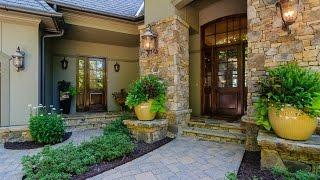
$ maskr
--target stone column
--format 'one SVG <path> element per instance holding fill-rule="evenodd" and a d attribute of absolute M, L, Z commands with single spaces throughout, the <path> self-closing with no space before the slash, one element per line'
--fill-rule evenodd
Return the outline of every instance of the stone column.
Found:
<path fill-rule="evenodd" d="M 295 62 L 300 66 L 315 70 L 320 71 L 320 24 L 319 20 L 320 12 L 320 1 L 312 0 L 304 0 L 300 5 L 298 16 L 294 24 L 289 26 L 290 32 L 282 28 L 283 23 L 281 18 L 280 11 L 275 7 L 276 0 L 247 0 L 248 8 L 247 7 L 248 22 L 248 74 L 246 79 L 248 83 L 247 112 L 246 121 L 251 123 L 247 126 L 247 149 L 258 149 L 256 138 L 259 129 L 254 124 L 254 104 L 259 97 L 258 88 L 258 82 L 261 77 L 265 75 L 267 69 L 276 67 L 291 62 Z"/>
<path fill-rule="evenodd" d="M 154 23 L 151 23 L 153 31 L 157 33 L 157 53 L 152 54 L 148 54 L 142 50 L 142 45 L 140 45 L 140 56 L 139 60 L 140 74 L 142 76 L 152 74 L 156 75 L 161 78 L 166 82 L 168 87 L 167 94 L 167 110 L 166 117 L 169 123 L 168 131 L 178 135 L 179 129 L 184 123 L 190 119 L 189 98 L 189 25 L 177 16 L 173 16 Z M 146 25 L 139 27 L 141 36 L 145 31 Z"/>

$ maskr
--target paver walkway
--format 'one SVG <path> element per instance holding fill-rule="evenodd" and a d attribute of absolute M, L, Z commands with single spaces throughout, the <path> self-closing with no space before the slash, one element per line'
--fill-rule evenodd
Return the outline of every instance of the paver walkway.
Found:
<path fill-rule="evenodd" d="M 226 144 L 204 141 L 200 141 L 189 138 L 178 138 L 167 144 L 137 159 L 116 168 L 94 177 L 90 180 L 109 180 L 113 179 L 126 180 L 164 180 L 168 179 L 177 180 L 181 179 L 183 180 L 218 179 L 216 180 L 224 179 L 226 172 L 237 172 L 239 168 L 244 152 L 244 147 L 240 145 Z"/>
<path fill-rule="evenodd" d="M 21 180 L 23 175 L 22 173 L 22 169 L 21 158 L 26 155 L 31 155 L 41 151 L 42 148 L 30 150 L 8 150 L 3 148 L 3 144 L 1 144 L 0 147 L 0 180 Z M 64 142 L 55 146 L 61 146 L 59 145 L 70 143 L 70 142 L 79 143 L 88 140 L 92 137 L 97 136 L 102 134 L 102 130 L 88 130 L 84 131 L 81 131 L 73 132 L 71 138 Z"/>
<path fill-rule="evenodd" d="M 239 168 L 244 152 L 243 146 L 230 144 L 223 144 L 205 141 L 200 141 L 189 138 L 178 138 L 154 151 L 128 163 L 94 177 L 92 180 L 104 180 L 119 179 L 123 180 L 127 179 L 138 180 L 150 180 L 157 179 L 161 180 L 170 179 L 181 179 L 186 180 L 191 179 L 195 180 L 202 179 L 224 179 L 225 174 L 228 172 L 236 172 Z M 21 180 L 22 176 L 22 171 L 21 158 L 26 155 L 34 154 L 40 151 L 42 149 L 32 150 L 5 150 L 1 144 L 0 149 L 0 179 L 11 180 Z M 70 139 L 61 144 L 64 144 L 71 142 L 79 143 L 87 140 L 94 136 L 102 135 L 102 131 L 92 130 L 88 131 L 84 131 L 74 132 Z"/>

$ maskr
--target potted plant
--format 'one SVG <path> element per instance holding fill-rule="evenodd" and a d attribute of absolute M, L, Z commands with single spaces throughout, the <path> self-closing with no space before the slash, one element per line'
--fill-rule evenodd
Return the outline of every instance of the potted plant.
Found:
<path fill-rule="evenodd" d="M 157 112 L 161 113 L 165 112 L 166 90 L 166 86 L 164 82 L 157 77 L 153 75 L 147 75 L 149 76 L 144 76 L 140 78 L 131 85 L 126 99 L 126 103 L 130 108 L 134 108 L 136 114 L 139 120 L 153 120 L 155 117 Z"/>
<path fill-rule="evenodd" d="M 122 89 L 118 92 L 115 92 L 112 94 L 114 98 L 117 103 L 121 108 L 121 111 L 125 111 L 125 104 L 126 98 L 128 94 L 124 89 Z"/>
<path fill-rule="evenodd" d="M 72 86 L 70 82 L 67 82 L 63 80 L 58 82 L 59 95 L 59 99 L 60 109 L 62 109 L 62 113 L 64 114 L 68 114 L 70 113 L 71 103 L 72 97 L 76 96 L 77 92 L 76 88 Z"/>
<path fill-rule="evenodd" d="M 317 125 L 317 118 L 320 114 L 320 74 L 300 67 L 295 64 L 287 64 L 267 71 L 267 76 L 262 79 L 260 83 L 260 97 L 258 101 L 255 105 L 255 111 L 256 124 L 264 126 L 268 131 L 272 128 L 279 137 L 292 140 L 305 140 L 309 139 L 316 129 Z"/>

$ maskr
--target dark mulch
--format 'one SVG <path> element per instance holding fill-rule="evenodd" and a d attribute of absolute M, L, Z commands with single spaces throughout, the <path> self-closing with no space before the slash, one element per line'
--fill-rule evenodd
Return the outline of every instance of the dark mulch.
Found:
<path fill-rule="evenodd" d="M 252 180 L 252 178 L 257 177 L 261 179 L 262 180 L 279 180 L 279 177 L 276 176 L 272 174 L 272 172 L 268 170 L 261 170 L 260 166 L 260 162 L 261 158 L 260 151 L 256 152 L 248 151 L 246 151 L 242 160 L 239 171 L 238 170 L 238 175 L 237 175 L 239 180 Z"/>
<path fill-rule="evenodd" d="M 46 144 L 39 143 L 32 141 L 27 141 L 23 142 L 6 142 L 4 143 L 4 147 L 5 149 L 16 150 L 24 150 L 40 148 L 45 146 Z M 62 142 L 66 141 L 67 140 L 71 137 L 72 133 L 73 132 L 66 132 L 64 136 Z"/>
<path fill-rule="evenodd" d="M 116 168 L 116 167 L 124 164 L 144 155 L 168 143 L 174 139 L 170 138 L 166 138 L 164 139 L 156 142 L 152 144 L 148 144 L 141 142 L 137 143 L 137 147 L 135 149 L 133 153 L 120 159 L 117 159 L 113 161 L 109 162 L 105 162 L 98 164 L 96 164 L 90 167 L 88 172 L 84 174 L 75 176 L 72 177 L 73 180 L 84 180 L 91 177 L 98 175 L 106 171 Z"/>

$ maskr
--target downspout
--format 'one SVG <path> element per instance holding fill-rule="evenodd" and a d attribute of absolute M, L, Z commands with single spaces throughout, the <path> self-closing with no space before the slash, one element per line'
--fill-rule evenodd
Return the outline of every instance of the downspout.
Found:
<path fill-rule="evenodd" d="M 41 79 L 41 90 L 40 95 L 41 93 L 40 102 L 41 104 L 45 105 L 45 79 L 46 81 L 45 76 L 46 78 L 45 73 L 45 40 L 46 38 L 61 37 L 64 35 L 64 29 L 60 29 L 62 30 L 60 32 L 55 34 L 49 33 L 42 36 L 41 49 Z"/>

